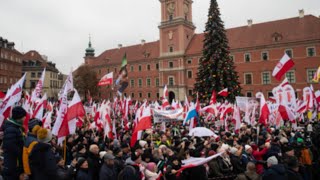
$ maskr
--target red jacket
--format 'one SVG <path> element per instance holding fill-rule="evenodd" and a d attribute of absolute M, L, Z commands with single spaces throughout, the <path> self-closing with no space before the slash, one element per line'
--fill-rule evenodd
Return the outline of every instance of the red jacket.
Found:
<path fill-rule="evenodd" d="M 259 161 L 263 160 L 263 156 L 267 153 L 268 150 L 269 149 L 265 148 L 260 151 L 258 149 L 253 151 L 253 153 L 252 153 L 254 157 L 257 161 Z M 263 165 L 259 163 L 257 164 L 256 165 L 256 171 L 258 174 L 262 174 L 263 170 Z"/>

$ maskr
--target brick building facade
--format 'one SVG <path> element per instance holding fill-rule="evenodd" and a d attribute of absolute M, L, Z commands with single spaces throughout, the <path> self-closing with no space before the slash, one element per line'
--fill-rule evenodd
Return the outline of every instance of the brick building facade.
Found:
<path fill-rule="evenodd" d="M 22 59 L 21 61 L 22 54 L 13 47 L 15 46 L 14 42 L 10 42 L 6 39 L 0 37 L 0 91 L 5 92 L 7 91 L 9 87 L 21 78 L 22 70 Z"/>
<path fill-rule="evenodd" d="M 112 71 L 116 74 L 120 67 L 122 57 L 126 52 L 128 61 L 129 81 L 129 85 L 124 94 L 140 100 L 146 98 L 155 100 L 161 96 L 164 84 L 168 84 L 169 96 L 182 101 L 185 96 L 192 95 L 199 61 L 202 53 L 204 34 L 194 34 L 195 27 L 192 22 L 192 0 L 160 0 L 161 6 L 161 22 L 159 26 L 160 38 L 158 41 L 150 42 L 146 43 L 143 39 L 140 44 L 124 47 L 120 43 L 116 49 L 107 50 L 97 56 L 94 55 L 94 50 L 91 46 L 91 42 L 86 50 L 85 63 L 93 68 L 97 73 L 99 79 L 107 73 Z M 242 92 L 245 96 L 254 96 L 256 92 L 261 91 L 267 97 L 271 95 L 272 88 L 280 83 L 271 76 L 273 69 L 285 52 L 292 57 L 296 65 L 286 75 L 293 86 L 296 90 L 298 96 L 301 96 L 301 91 L 303 87 L 308 86 L 317 68 L 320 64 L 320 19 L 312 15 L 304 15 L 304 11 L 300 9 L 298 17 L 256 24 L 249 20 L 247 25 L 235 28 L 227 29 L 227 35 L 231 53 L 230 55 L 233 59 L 240 77 Z M 99 97 L 104 98 L 108 98 L 112 97 L 114 92 L 111 87 L 100 87 L 99 93 Z M 316 89 L 320 89 L 318 84 L 313 84 Z"/>
<path fill-rule="evenodd" d="M 23 72 L 27 72 L 26 80 L 24 84 L 24 89 L 30 92 L 36 87 L 38 81 L 41 77 L 44 68 L 46 69 L 44 81 L 43 86 L 43 93 L 46 93 L 48 98 L 57 98 L 57 96 L 64 83 L 64 76 L 56 67 L 54 62 L 48 61 L 47 57 L 43 55 L 40 55 L 37 51 L 33 50 L 32 50 L 22 55 L 22 60 L 23 64 L 22 69 Z"/>

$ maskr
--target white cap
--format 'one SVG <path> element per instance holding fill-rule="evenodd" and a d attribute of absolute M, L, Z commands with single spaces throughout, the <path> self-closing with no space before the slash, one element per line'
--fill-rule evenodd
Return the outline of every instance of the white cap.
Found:
<path fill-rule="evenodd" d="M 276 157 L 274 156 L 272 156 L 267 159 L 267 163 L 273 165 L 277 165 L 278 163 L 278 161 Z"/>
<path fill-rule="evenodd" d="M 230 149 L 230 153 L 234 155 L 238 152 L 238 149 L 234 147 L 233 147 Z"/>
<path fill-rule="evenodd" d="M 147 143 L 147 142 L 143 140 L 141 140 L 140 139 L 139 144 L 141 147 L 142 149 Z"/>
<path fill-rule="evenodd" d="M 245 151 L 249 151 L 247 150 L 251 149 L 253 148 L 249 145 L 245 145 Z"/>

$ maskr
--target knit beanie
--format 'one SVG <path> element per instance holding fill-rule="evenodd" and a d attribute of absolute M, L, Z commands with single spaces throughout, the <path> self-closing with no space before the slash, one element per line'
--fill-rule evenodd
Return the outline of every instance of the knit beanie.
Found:
<path fill-rule="evenodd" d="M 46 143 L 50 142 L 52 138 L 52 134 L 51 131 L 44 128 L 40 128 L 37 132 L 37 138 L 39 142 Z"/>
<path fill-rule="evenodd" d="M 30 119 L 28 123 L 28 126 L 29 132 L 32 132 L 33 128 L 37 125 L 40 126 L 40 121 L 38 119 L 34 118 L 32 119 Z"/>
<path fill-rule="evenodd" d="M 149 164 L 148 162 L 146 169 L 147 169 L 152 172 L 154 172 L 156 165 L 154 162 L 150 162 Z"/>
<path fill-rule="evenodd" d="M 26 116 L 27 113 L 26 112 L 21 106 L 17 106 L 13 108 L 12 111 L 12 119 L 17 120 L 22 118 Z"/>
<path fill-rule="evenodd" d="M 76 167 L 78 170 L 81 166 L 86 160 L 85 158 L 81 157 L 79 157 L 77 161 Z"/>
<path fill-rule="evenodd" d="M 267 159 L 267 163 L 268 163 L 272 165 L 277 165 L 278 163 L 278 161 L 276 157 L 274 156 L 272 156 Z"/>

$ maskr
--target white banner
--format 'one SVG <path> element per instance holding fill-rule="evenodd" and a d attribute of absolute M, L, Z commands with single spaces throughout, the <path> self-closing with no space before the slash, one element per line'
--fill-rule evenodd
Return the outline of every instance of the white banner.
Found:
<path fill-rule="evenodd" d="M 154 123 L 170 122 L 175 121 L 182 121 L 184 120 L 183 115 L 183 109 L 181 108 L 182 109 L 170 110 L 161 110 L 153 109 L 153 113 Z"/>

